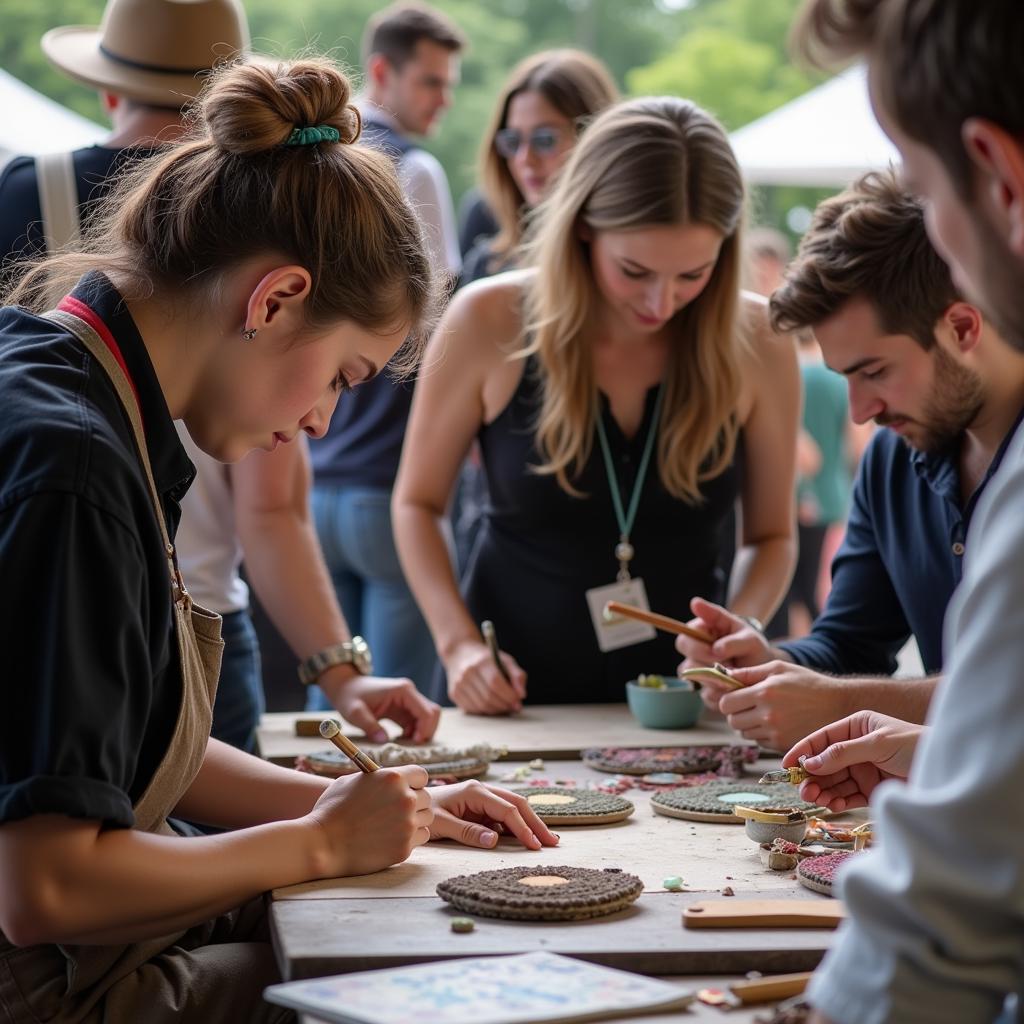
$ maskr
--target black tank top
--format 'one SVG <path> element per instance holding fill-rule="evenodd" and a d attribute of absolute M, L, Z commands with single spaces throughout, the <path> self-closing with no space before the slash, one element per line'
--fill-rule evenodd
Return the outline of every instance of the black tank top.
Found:
<path fill-rule="evenodd" d="M 586 497 L 569 496 L 552 476 L 540 475 L 530 469 L 543 461 L 535 444 L 535 424 L 542 396 L 537 363 L 530 359 L 510 403 L 493 422 L 482 427 L 478 435 L 489 491 L 483 524 L 463 580 L 463 594 L 474 620 L 493 620 L 502 648 L 512 654 L 528 673 L 527 703 L 592 703 L 624 700 L 626 682 L 641 673 L 673 674 L 680 659 L 670 635 L 659 633 L 655 639 L 602 654 L 598 646 L 585 596 L 588 589 L 613 583 L 619 566 L 613 555 L 619 532 L 602 455 L 597 444 L 575 485 Z M 656 458 L 651 459 L 631 537 L 635 552 L 630 574 L 643 579 L 652 610 L 685 620 L 690 618 L 689 601 L 696 594 L 721 603 L 726 585 L 725 555 L 732 551 L 738 476 L 735 462 L 702 486 L 703 502 L 694 506 L 669 495 L 660 481 Z M 654 409 L 657 387 L 647 393 L 643 422 L 632 440 L 625 437 L 611 414 L 606 396 L 600 394 L 600 408 L 625 504 L 629 501 Z M 443 673 L 435 679 L 434 698 L 447 703 Z"/>

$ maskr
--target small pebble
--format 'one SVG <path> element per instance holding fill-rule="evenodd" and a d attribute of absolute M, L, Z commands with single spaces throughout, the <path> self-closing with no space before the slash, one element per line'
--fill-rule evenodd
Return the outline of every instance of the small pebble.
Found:
<path fill-rule="evenodd" d="M 666 890 L 673 891 L 681 891 L 683 887 L 683 879 L 679 876 L 670 876 L 663 879 L 662 885 Z"/>
<path fill-rule="evenodd" d="M 459 933 L 468 933 L 474 931 L 475 927 L 475 923 L 472 919 L 464 917 L 456 917 L 451 920 L 450 928 L 452 932 Z"/>
<path fill-rule="evenodd" d="M 537 758 L 528 762 L 528 767 L 532 770 L 536 771 L 543 770 L 545 766 L 544 760 L 541 758 Z"/>
<path fill-rule="evenodd" d="M 721 895 L 725 897 L 733 897 L 735 894 L 733 888 L 730 886 L 725 886 L 721 891 Z"/>

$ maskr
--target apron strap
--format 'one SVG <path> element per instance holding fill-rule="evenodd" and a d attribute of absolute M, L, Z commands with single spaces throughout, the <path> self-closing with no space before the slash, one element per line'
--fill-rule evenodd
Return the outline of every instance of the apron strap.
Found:
<path fill-rule="evenodd" d="M 80 233 L 79 201 L 72 152 L 63 152 L 43 155 L 35 158 L 38 191 L 41 211 L 42 230 L 47 251 L 52 256 L 65 247 L 78 242 Z"/>
<path fill-rule="evenodd" d="M 163 508 L 153 475 L 145 439 L 140 409 L 129 379 L 106 344 L 89 323 L 74 314 L 61 310 L 49 310 L 43 317 L 61 326 L 77 337 L 106 372 L 128 417 L 156 516 L 165 550 L 175 602 L 189 605 L 191 601 L 177 566 L 174 547 L 170 540 Z"/>

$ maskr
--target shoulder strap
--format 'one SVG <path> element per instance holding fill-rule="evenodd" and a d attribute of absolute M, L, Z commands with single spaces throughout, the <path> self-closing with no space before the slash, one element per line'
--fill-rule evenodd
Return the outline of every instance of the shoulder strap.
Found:
<path fill-rule="evenodd" d="M 143 469 L 165 550 L 175 601 L 187 599 L 188 595 L 176 564 L 174 548 L 170 540 L 162 505 L 153 475 L 146 445 L 140 409 L 130 382 L 109 348 L 91 326 L 78 316 L 62 310 L 49 310 L 44 317 L 63 327 L 77 337 L 106 372 L 129 419 L 141 465 Z"/>
<path fill-rule="evenodd" d="M 63 152 L 39 156 L 35 159 L 39 198 L 42 218 L 42 231 L 47 251 L 51 255 L 79 239 L 80 231 L 79 201 L 72 152 Z"/>

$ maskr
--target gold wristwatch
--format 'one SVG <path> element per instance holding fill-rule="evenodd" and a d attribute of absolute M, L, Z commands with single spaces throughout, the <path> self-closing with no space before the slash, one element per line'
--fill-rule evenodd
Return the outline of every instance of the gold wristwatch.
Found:
<path fill-rule="evenodd" d="M 353 636 L 351 640 L 323 649 L 301 662 L 297 670 L 300 681 L 305 685 L 313 685 L 326 670 L 337 665 L 352 665 L 360 675 L 371 675 L 373 668 L 372 657 L 368 644 L 361 636 Z"/>

